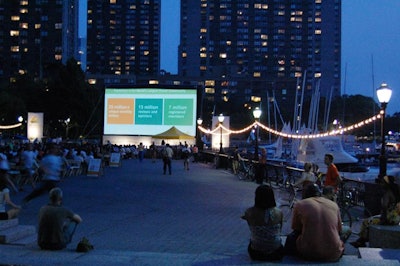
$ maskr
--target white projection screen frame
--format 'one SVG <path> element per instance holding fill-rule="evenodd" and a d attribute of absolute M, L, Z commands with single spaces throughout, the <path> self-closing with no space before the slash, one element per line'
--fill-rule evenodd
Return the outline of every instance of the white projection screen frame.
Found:
<path fill-rule="evenodd" d="M 156 88 L 134 87 L 129 88 L 105 87 L 104 114 L 104 135 L 115 135 L 152 136 L 164 132 L 174 126 L 181 131 L 192 136 L 196 136 L 196 120 L 197 90 L 193 88 L 164 88 L 160 87 Z"/>

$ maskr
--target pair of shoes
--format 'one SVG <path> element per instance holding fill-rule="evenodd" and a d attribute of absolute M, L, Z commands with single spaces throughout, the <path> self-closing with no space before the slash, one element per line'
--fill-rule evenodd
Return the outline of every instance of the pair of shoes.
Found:
<path fill-rule="evenodd" d="M 358 240 L 357 240 L 353 242 L 350 242 L 351 245 L 356 248 L 362 247 L 366 247 L 366 243 L 362 241 Z"/>

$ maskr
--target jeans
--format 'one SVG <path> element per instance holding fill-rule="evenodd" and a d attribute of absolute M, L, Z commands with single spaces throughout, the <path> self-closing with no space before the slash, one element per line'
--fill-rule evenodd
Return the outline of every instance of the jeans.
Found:
<path fill-rule="evenodd" d="M 78 224 L 74 221 L 71 221 L 65 225 L 63 229 L 64 241 L 64 242 L 66 245 L 70 243 L 71 243 L 73 235 L 74 235 L 77 225 Z"/>

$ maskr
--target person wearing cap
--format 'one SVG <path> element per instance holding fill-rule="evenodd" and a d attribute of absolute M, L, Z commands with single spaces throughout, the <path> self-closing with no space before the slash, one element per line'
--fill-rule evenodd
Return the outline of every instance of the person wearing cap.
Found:
<path fill-rule="evenodd" d="M 314 184 L 309 184 L 304 189 L 304 198 L 296 203 L 293 210 L 292 226 L 293 232 L 287 236 L 285 244 L 285 254 L 290 255 L 299 256 L 306 260 L 331 262 L 338 261 L 342 256 L 344 249 L 344 244 L 339 235 L 342 229 L 339 206 L 336 203 L 324 197 L 322 198 L 318 185 Z"/>
<path fill-rule="evenodd" d="M 369 226 L 377 224 L 388 225 L 400 225 L 400 190 L 398 184 L 395 183 L 394 176 L 384 176 L 382 184 L 384 191 L 384 193 L 381 199 L 381 214 L 373 216 L 363 220 L 360 231 L 359 237 L 356 241 L 349 243 L 356 248 L 361 247 L 366 247 L 366 243 L 369 242 Z"/>
<path fill-rule="evenodd" d="M 58 187 L 52 188 L 49 193 L 49 204 L 41 207 L 39 214 L 38 236 L 37 241 L 38 244 L 41 249 L 50 250 L 60 250 L 65 248 L 71 241 L 77 225 L 82 222 L 82 218 L 77 214 L 62 206 L 63 194 L 62 190 Z"/>
<path fill-rule="evenodd" d="M 17 217 L 20 211 L 21 207 L 13 203 L 13 202 L 10 197 L 9 192 L 10 192 L 8 186 L 7 188 L 8 183 L 7 170 L 8 170 L 6 165 L 0 161 L 0 220 L 5 220 L 12 219 Z M 8 210 L 6 208 L 6 204 L 10 205 L 12 208 Z"/>

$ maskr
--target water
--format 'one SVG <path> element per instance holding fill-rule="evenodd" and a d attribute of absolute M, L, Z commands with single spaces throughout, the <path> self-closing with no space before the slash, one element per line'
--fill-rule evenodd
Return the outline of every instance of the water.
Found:
<path fill-rule="evenodd" d="M 343 172 L 341 173 L 345 178 L 364 182 L 375 182 L 375 179 L 378 177 L 379 173 L 379 167 L 377 166 L 371 166 L 368 172 L 355 173 Z M 392 175 L 395 177 L 396 183 L 400 184 L 400 165 L 396 164 L 388 164 L 387 167 L 387 173 L 388 175 Z"/>

